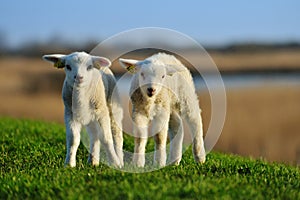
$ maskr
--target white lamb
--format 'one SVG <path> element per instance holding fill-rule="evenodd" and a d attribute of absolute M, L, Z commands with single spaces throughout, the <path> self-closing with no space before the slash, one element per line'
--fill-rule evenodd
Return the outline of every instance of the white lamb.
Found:
<path fill-rule="evenodd" d="M 132 79 L 130 91 L 131 99 L 133 108 L 132 113 L 133 122 L 135 123 L 133 132 L 135 136 L 135 146 L 133 160 L 133 164 L 142 168 L 145 164 L 145 148 L 148 136 L 153 136 L 155 141 L 155 148 L 154 163 L 165 167 L 167 158 L 166 151 L 166 145 L 169 125 L 170 147 L 170 162 L 176 165 L 180 163 L 182 155 L 183 132 L 182 117 L 186 119 L 193 137 L 193 153 L 195 161 L 204 164 L 206 156 L 204 146 L 201 113 L 191 74 L 187 68 L 178 60 L 174 56 L 163 53 L 158 53 L 144 60 L 140 61 L 129 59 L 119 59 L 121 65 L 130 72 L 135 74 Z M 151 135 L 147 133 L 150 121 L 152 125 Z"/>
<path fill-rule="evenodd" d="M 123 139 L 121 123 L 123 112 L 118 99 L 112 98 L 112 94 L 116 85 L 116 81 L 109 67 L 111 63 L 107 58 L 90 55 L 84 52 L 77 52 L 67 55 L 56 54 L 43 56 L 44 60 L 52 62 L 56 68 L 64 68 L 66 75 L 65 80 L 63 85 L 62 96 L 65 108 L 64 115 L 66 130 L 66 140 L 67 150 L 65 164 L 67 166 L 76 167 L 76 154 L 80 141 L 80 134 L 82 126 L 85 126 L 90 138 L 90 152 L 88 162 L 93 165 L 99 165 L 100 153 L 100 142 L 105 148 L 109 163 L 117 167 L 123 167 L 123 153 L 122 149 L 123 143 Z"/>

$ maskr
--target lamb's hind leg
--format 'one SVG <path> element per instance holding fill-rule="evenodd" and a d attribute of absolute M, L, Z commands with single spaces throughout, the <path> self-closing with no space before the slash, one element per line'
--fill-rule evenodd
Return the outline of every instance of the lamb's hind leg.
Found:
<path fill-rule="evenodd" d="M 103 115 L 98 119 L 100 130 L 100 139 L 101 143 L 105 149 L 106 150 L 106 154 L 108 158 L 109 163 L 116 167 L 121 167 L 121 165 L 118 157 L 115 151 L 113 141 L 111 129 L 111 126 L 109 114 L 108 110 L 106 113 L 105 111 L 101 113 Z"/>
<path fill-rule="evenodd" d="M 170 148 L 170 159 L 169 159 L 172 164 L 179 165 L 180 162 L 182 157 L 182 153 L 183 135 L 184 137 L 183 130 L 183 125 L 182 120 L 180 116 L 177 112 L 175 112 L 171 114 L 169 124 L 169 128 Z"/>
<path fill-rule="evenodd" d="M 200 163 L 204 163 L 206 158 L 205 147 L 204 149 L 203 132 L 202 121 L 200 112 L 196 114 L 194 115 L 196 116 L 190 116 L 186 117 L 186 120 L 189 126 L 191 134 L 192 134 L 193 142 L 193 153 L 195 161 Z"/>
<path fill-rule="evenodd" d="M 123 138 L 122 125 L 122 121 L 123 113 L 122 109 L 119 105 L 115 105 L 110 113 L 111 123 L 111 127 L 114 144 L 116 153 L 120 161 L 121 166 L 125 165 L 124 164 L 123 157 Z"/>

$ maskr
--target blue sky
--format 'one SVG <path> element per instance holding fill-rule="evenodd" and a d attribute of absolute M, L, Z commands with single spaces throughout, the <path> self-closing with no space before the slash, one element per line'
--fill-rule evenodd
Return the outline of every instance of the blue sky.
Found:
<path fill-rule="evenodd" d="M 58 0 L 44 1 L 29 0 L 25 1 L 13 0 L 1 1 L 0 12 L 0 31 L 9 45 L 17 45 L 35 40 L 44 41 L 54 37 L 62 38 L 71 41 L 77 42 L 86 41 L 92 39 L 100 41 L 119 32 L 134 28 L 143 27 L 162 27 L 176 30 L 188 35 L 205 45 L 221 45 L 236 42 L 247 42 L 260 41 L 273 42 L 300 41 L 300 1 L 296 0 L 256 0 L 248 1 L 236 0 L 216 1 L 218 0 L 204 1 L 182 1 L 160 0 L 145 1 L 139 0 L 117 1 L 116 0 L 104 1 L 75 0 L 69 1 Z"/>

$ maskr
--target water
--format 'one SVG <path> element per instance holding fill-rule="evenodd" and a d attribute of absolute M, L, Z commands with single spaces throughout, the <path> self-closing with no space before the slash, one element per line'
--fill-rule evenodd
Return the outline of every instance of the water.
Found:
<path fill-rule="evenodd" d="M 287 87 L 296 86 L 300 86 L 300 72 L 295 73 L 253 73 L 245 74 L 247 73 L 228 74 L 224 74 L 221 76 L 223 82 L 226 89 L 243 89 L 259 87 L 264 86 Z M 118 81 L 118 86 L 121 93 L 124 94 L 124 93 L 128 94 L 131 78 L 131 74 L 126 74 L 121 77 L 117 77 Z M 202 76 L 200 75 L 193 75 L 195 86 L 197 91 L 207 90 L 207 85 Z M 218 78 L 217 76 L 208 74 L 210 75 L 205 75 L 205 79 L 210 83 L 216 83 Z M 213 87 L 216 88 L 220 88 L 223 86 L 218 84 L 214 84 Z"/>
<path fill-rule="evenodd" d="M 249 88 L 265 86 L 300 86 L 300 73 L 252 73 L 250 74 L 228 74 L 222 75 L 222 78 L 226 88 L 231 89 L 245 88 Z M 203 85 L 203 81 L 201 84 L 201 77 L 195 77 L 194 81 L 197 88 L 198 89 L 202 89 L 204 88 L 200 85 Z M 215 78 L 212 74 L 211 77 L 213 79 Z"/>

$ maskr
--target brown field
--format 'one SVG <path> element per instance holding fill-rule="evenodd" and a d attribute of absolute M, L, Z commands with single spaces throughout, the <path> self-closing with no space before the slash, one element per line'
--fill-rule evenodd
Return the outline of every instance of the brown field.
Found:
<path fill-rule="evenodd" d="M 300 117 L 300 87 L 266 87 L 261 88 L 241 89 L 237 89 L 227 90 L 227 109 L 225 125 L 221 136 L 219 139 L 215 149 L 242 155 L 265 158 L 272 161 L 281 161 L 300 165 L 300 125 L 299 121 Z M 209 105 L 209 97 L 200 95 L 200 98 L 203 110 L 203 115 L 206 126 L 210 114 L 205 111 L 210 109 L 205 106 Z"/>
<path fill-rule="evenodd" d="M 227 115 L 225 125 L 221 136 L 215 148 L 215 150 L 249 156 L 257 158 L 261 157 L 271 161 L 277 161 L 300 165 L 300 159 L 300 88 L 296 86 L 283 86 L 279 87 L 269 86 L 238 89 L 227 89 Z M 63 71 L 52 68 L 51 65 L 39 59 L 15 58 L 0 58 L 0 116 L 10 116 L 20 118 L 28 118 L 63 123 L 63 106 L 60 94 L 61 87 L 64 75 Z M 287 52 L 282 52 L 264 53 L 259 55 L 253 54 L 249 55 L 243 54 L 228 55 L 216 54 L 211 55 L 221 70 L 243 70 L 252 66 L 252 69 L 263 67 L 267 68 L 273 65 L 275 69 L 280 66 L 294 69 L 300 67 L 300 52 Z M 200 94 L 200 102 L 203 112 L 203 118 L 206 130 L 209 122 L 210 114 L 210 100 L 208 94 L 205 92 Z"/>
<path fill-rule="evenodd" d="M 281 50 L 269 52 L 268 51 L 264 52 L 254 52 L 250 53 L 246 52 L 238 53 L 211 53 L 210 55 L 220 70 L 224 71 L 247 70 L 261 70 L 284 69 L 300 69 L 300 50 L 291 50 L 285 49 L 287 50 Z"/>

